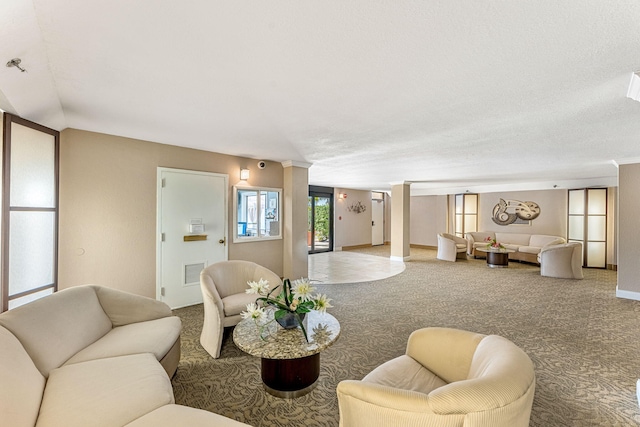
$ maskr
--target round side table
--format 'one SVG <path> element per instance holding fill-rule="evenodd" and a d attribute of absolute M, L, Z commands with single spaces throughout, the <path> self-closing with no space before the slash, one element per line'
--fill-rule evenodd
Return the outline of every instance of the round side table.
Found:
<path fill-rule="evenodd" d="M 302 331 L 299 327 L 294 329 L 284 329 L 273 320 L 273 312 L 268 310 L 269 322 L 262 330 L 252 319 L 245 319 L 236 325 L 233 334 L 234 343 L 243 351 L 253 356 L 261 357 L 261 376 L 266 391 L 275 396 L 285 398 L 295 398 L 308 393 L 315 387 L 320 371 L 320 352 L 335 342 L 340 334 L 340 325 L 336 318 L 329 314 L 312 311 L 307 314 L 303 322 L 309 338 L 307 342 Z"/>

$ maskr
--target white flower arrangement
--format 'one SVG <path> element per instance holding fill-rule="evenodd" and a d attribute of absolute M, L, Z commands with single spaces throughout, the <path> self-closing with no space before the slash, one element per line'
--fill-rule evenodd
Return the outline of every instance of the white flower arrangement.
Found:
<path fill-rule="evenodd" d="M 265 306 L 272 306 L 276 309 L 274 313 L 274 320 L 280 319 L 290 313 L 294 313 L 296 317 L 305 337 L 308 341 L 307 333 L 302 321 L 303 316 L 312 310 L 323 312 L 332 307 L 330 300 L 326 295 L 317 293 L 314 295 L 315 289 L 308 279 L 301 278 L 292 282 L 288 279 L 284 279 L 281 291 L 275 294 L 280 285 L 276 286 L 273 290 L 269 290 L 269 283 L 261 278 L 258 282 L 253 281 L 247 282 L 249 287 L 245 292 L 248 294 L 254 294 L 259 295 L 254 303 L 247 304 L 247 310 L 240 313 L 243 319 L 251 318 L 258 324 L 266 318 Z"/>

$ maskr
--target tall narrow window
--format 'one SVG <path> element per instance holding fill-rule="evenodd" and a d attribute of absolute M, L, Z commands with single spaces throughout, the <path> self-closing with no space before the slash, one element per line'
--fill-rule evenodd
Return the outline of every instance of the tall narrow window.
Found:
<path fill-rule="evenodd" d="M 607 188 L 590 188 L 586 189 L 569 190 L 568 211 L 568 240 L 583 243 L 583 267 L 606 268 L 607 224 Z"/>
<path fill-rule="evenodd" d="M 455 195 L 454 229 L 454 234 L 460 237 L 465 237 L 465 233 L 477 231 L 478 198 L 477 194 L 466 193 L 464 194 L 459 194 Z"/>
<path fill-rule="evenodd" d="M 6 113 L 4 118 L 3 173 L 2 242 L 2 311 L 11 309 L 57 291 L 58 189 L 59 141 L 59 132 Z"/>

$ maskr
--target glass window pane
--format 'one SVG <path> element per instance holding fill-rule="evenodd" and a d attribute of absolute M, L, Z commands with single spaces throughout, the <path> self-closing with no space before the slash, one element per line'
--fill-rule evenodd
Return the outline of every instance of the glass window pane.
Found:
<path fill-rule="evenodd" d="M 602 268 L 606 267 L 606 242 L 587 242 L 587 267 Z"/>
<path fill-rule="evenodd" d="M 587 240 L 592 241 L 606 241 L 606 216 L 588 216 L 588 233 Z"/>
<path fill-rule="evenodd" d="M 584 216 L 569 216 L 568 231 L 568 238 L 571 240 L 576 240 L 580 241 L 584 240 Z"/>
<path fill-rule="evenodd" d="M 53 283 L 54 279 L 55 218 L 55 212 L 10 212 L 10 218 L 9 275 L 9 295 L 13 295 Z"/>
<path fill-rule="evenodd" d="M 455 227 L 454 232 L 457 234 L 461 234 L 463 229 L 462 226 L 462 215 L 455 215 Z"/>
<path fill-rule="evenodd" d="M 477 216 L 475 215 L 464 215 L 464 231 L 465 233 L 478 231 L 477 230 Z"/>
<path fill-rule="evenodd" d="M 455 212 L 456 214 L 460 214 L 463 213 L 463 195 L 460 194 L 455 196 Z"/>
<path fill-rule="evenodd" d="M 569 190 L 569 215 L 580 215 L 584 214 L 585 193 L 584 190 Z"/>
<path fill-rule="evenodd" d="M 246 190 L 238 189 L 237 194 L 237 212 L 238 232 L 238 236 L 257 236 L 258 214 L 258 201 L 257 197 L 258 193 L 256 190 Z"/>
<path fill-rule="evenodd" d="M 53 288 L 49 288 L 35 293 L 24 296 L 20 298 L 17 298 L 8 302 L 8 308 L 9 310 L 36 300 L 45 296 L 53 294 Z"/>
<path fill-rule="evenodd" d="M 271 236 L 280 236 L 279 215 L 279 193 L 275 191 L 265 191 L 265 203 L 264 208 L 266 221 L 265 234 Z"/>
<path fill-rule="evenodd" d="M 326 197 L 315 197 L 315 205 L 314 220 L 315 236 L 314 240 L 315 244 L 315 248 L 328 248 L 329 244 L 330 222 L 330 199 Z"/>
<path fill-rule="evenodd" d="M 464 213 L 467 214 L 477 214 L 477 212 L 478 196 L 475 194 L 467 194 L 466 196 L 465 194 Z M 472 231 L 470 230 L 466 230 L 465 228 L 465 231 Z"/>
<path fill-rule="evenodd" d="M 254 188 L 236 188 L 235 192 L 237 237 L 246 241 L 254 240 L 264 237 L 281 237 L 281 221 L 280 214 L 281 190 L 277 190 Z"/>
<path fill-rule="evenodd" d="M 607 189 L 588 189 L 588 214 L 590 215 L 594 214 L 605 215 L 607 207 Z"/>
<path fill-rule="evenodd" d="M 10 202 L 11 206 L 30 207 L 55 207 L 55 140 L 54 136 L 12 122 L 11 135 L 11 163 Z"/>

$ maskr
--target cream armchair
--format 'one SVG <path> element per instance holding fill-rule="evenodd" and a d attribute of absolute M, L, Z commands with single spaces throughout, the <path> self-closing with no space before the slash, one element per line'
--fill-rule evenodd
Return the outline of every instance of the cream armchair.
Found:
<path fill-rule="evenodd" d="M 456 261 L 457 258 L 466 258 L 467 244 L 468 243 L 466 239 L 447 233 L 438 233 L 438 244 L 437 259 L 448 261 Z"/>
<path fill-rule="evenodd" d="M 339 383 L 337 389 L 341 427 L 447 426 L 485 427 L 528 427 L 535 389 L 535 377 L 533 363 L 523 351 L 507 339 L 494 335 L 487 336 L 466 331 L 444 328 L 425 328 L 413 332 L 409 338 L 405 354 L 383 364 L 364 377 L 362 381 L 347 380 Z"/>
<path fill-rule="evenodd" d="M 234 260 L 215 263 L 203 269 L 200 276 L 201 289 L 203 294 L 204 312 L 204 322 L 200 340 L 201 344 L 212 357 L 218 358 L 220 354 L 224 328 L 234 326 L 241 321 L 240 313 L 246 309 L 246 304 L 256 301 L 256 295 L 246 294 L 247 282 L 263 279 L 268 281 L 271 289 L 281 284 L 281 280 L 276 274 L 264 267 L 249 261 Z"/>
<path fill-rule="evenodd" d="M 554 245 L 545 247 L 541 250 L 538 256 L 538 261 L 540 264 L 540 274 L 543 276 L 558 278 L 583 279 L 582 260 L 582 244 L 578 242 L 572 242 L 564 244 Z"/>

